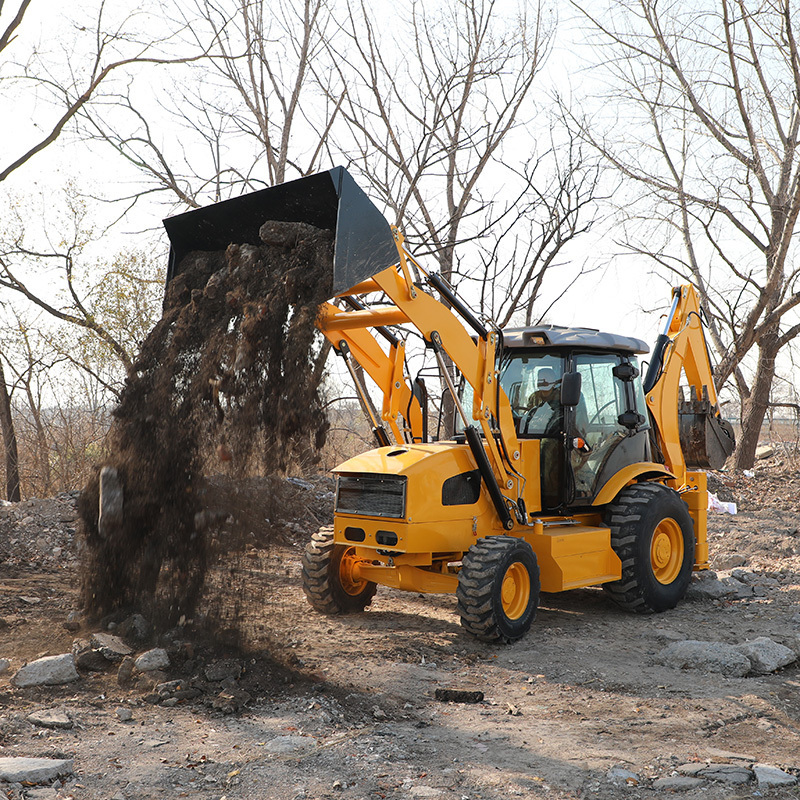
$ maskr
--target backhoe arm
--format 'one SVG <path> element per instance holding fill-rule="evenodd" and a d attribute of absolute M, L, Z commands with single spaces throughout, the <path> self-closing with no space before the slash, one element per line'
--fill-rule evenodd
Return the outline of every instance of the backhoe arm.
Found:
<path fill-rule="evenodd" d="M 644 383 L 647 404 L 665 464 L 676 477 L 678 489 L 687 483 L 687 467 L 703 467 L 720 468 L 735 445 L 732 428 L 720 415 L 716 390 L 701 319 L 698 299 L 694 286 L 688 284 L 673 288 L 673 302 L 663 333 L 659 336 Z M 690 400 L 682 400 L 681 380 L 682 375 L 690 390 Z"/>

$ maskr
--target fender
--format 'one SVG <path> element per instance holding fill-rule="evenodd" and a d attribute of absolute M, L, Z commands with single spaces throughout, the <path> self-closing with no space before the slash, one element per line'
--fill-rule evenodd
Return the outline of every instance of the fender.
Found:
<path fill-rule="evenodd" d="M 607 481 L 598 493 L 592 503 L 593 506 L 601 506 L 612 502 L 619 492 L 627 485 L 638 480 L 676 480 L 676 476 L 663 465 L 652 462 L 641 462 L 624 467 Z"/>

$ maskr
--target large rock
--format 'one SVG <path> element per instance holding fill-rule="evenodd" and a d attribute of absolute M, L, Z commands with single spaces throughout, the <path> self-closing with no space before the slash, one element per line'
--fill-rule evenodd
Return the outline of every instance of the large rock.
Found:
<path fill-rule="evenodd" d="M 49 782 L 61 776 L 73 773 L 74 764 L 71 759 L 30 758 L 20 757 L 1 757 L 0 762 L 0 781 L 5 781 L 11 783 L 24 783 L 39 784 Z"/>
<path fill-rule="evenodd" d="M 124 657 L 132 654 L 132 649 L 125 644 L 122 639 L 114 635 L 105 633 L 96 633 L 92 635 L 90 642 L 92 648 L 98 651 L 109 661 L 113 663 L 120 663 Z"/>
<path fill-rule="evenodd" d="M 747 585 L 741 580 L 731 576 L 719 576 L 713 572 L 703 572 L 696 576 L 688 588 L 685 597 L 690 600 L 717 600 L 725 598 L 741 599 L 752 596 L 754 592 L 752 587 Z"/>
<path fill-rule="evenodd" d="M 161 648 L 154 648 L 143 653 L 136 658 L 134 667 L 143 672 L 166 669 L 170 666 L 170 659 L 165 649 Z"/>
<path fill-rule="evenodd" d="M 27 717 L 28 721 L 39 727 L 54 729 L 69 729 L 73 727 L 73 721 L 64 711 L 53 709 L 34 712 Z"/>
<path fill-rule="evenodd" d="M 658 656 L 659 660 L 667 666 L 679 669 L 697 669 L 721 674 L 730 677 L 744 677 L 751 671 L 751 660 L 734 646 L 721 643 L 687 640 L 682 642 L 676 642 L 663 649 Z"/>
<path fill-rule="evenodd" d="M 696 777 L 702 778 L 728 784 L 745 784 L 750 782 L 754 776 L 750 769 L 740 765 L 730 764 L 712 764 L 707 765 L 696 773 Z"/>
<path fill-rule="evenodd" d="M 73 654 L 69 653 L 61 655 L 44 657 L 31 662 L 22 667 L 11 679 L 12 685 L 21 688 L 40 685 L 58 685 L 68 683 L 79 679 L 79 675 L 75 667 Z"/>
<path fill-rule="evenodd" d="M 736 649 L 750 660 L 752 672 L 758 674 L 768 674 L 796 661 L 796 655 L 794 651 L 766 637 L 760 637 L 752 641 L 736 645 Z"/>
<path fill-rule="evenodd" d="M 785 786 L 797 784 L 797 779 L 795 776 L 785 772 L 774 766 L 759 763 L 754 765 L 753 769 L 759 788 L 767 788 L 777 786 Z"/>

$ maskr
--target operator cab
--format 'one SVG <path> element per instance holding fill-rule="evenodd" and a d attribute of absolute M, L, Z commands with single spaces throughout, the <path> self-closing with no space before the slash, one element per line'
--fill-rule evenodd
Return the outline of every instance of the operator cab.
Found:
<path fill-rule="evenodd" d="M 519 439 L 540 439 L 540 466 L 542 503 L 544 511 L 588 506 L 611 477 L 628 464 L 651 461 L 650 428 L 636 355 L 647 353 L 649 349 L 644 341 L 589 329 L 548 326 L 531 328 L 505 329 L 499 370 L 501 386 L 509 399 Z M 462 388 L 462 403 L 471 406 L 471 390 L 468 385 Z"/>

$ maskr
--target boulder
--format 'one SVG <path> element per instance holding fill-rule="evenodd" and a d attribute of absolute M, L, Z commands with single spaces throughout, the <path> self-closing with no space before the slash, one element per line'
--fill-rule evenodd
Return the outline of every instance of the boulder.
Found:
<path fill-rule="evenodd" d="M 120 663 L 124 657 L 132 654 L 132 649 L 125 644 L 120 637 L 106 633 L 96 633 L 92 635 L 90 642 L 92 648 L 98 651 L 109 661 L 113 663 Z"/>
<path fill-rule="evenodd" d="M 797 784 L 797 779 L 795 776 L 785 772 L 777 767 L 760 763 L 753 765 L 753 770 L 759 788 L 768 788 L 778 786 L 785 786 Z"/>
<path fill-rule="evenodd" d="M 723 783 L 739 785 L 749 783 L 754 777 L 751 770 L 741 765 L 731 764 L 716 764 L 712 763 L 707 765 L 696 773 L 696 777 Z"/>
<path fill-rule="evenodd" d="M 21 757 L 0 757 L 0 781 L 5 781 L 11 783 L 23 783 L 38 784 L 50 782 L 58 777 L 72 773 L 74 766 L 72 759 L 31 758 Z"/>
<path fill-rule="evenodd" d="M 736 645 L 736 649 L 748 658 L 751 664 L 751 671 L 756 674 L 768 674 L 796 661 L 796 655 L 794 651 L 766 637 L 760 637 L 751 641 Z"/>
<path fill-rule="evenodd" d="M 154 648 L 143 653 L 136 658 L 135 663 L 135 667 L 142 672 L 165 669 L 170 666 L 170 659 L 165 649 L 161 648 Z"/>
<path fill-rule="evenodd" d="M 687 640 L 674 643 L 665 648 L 659 653 L 658 658 L 664 665 L 679 669 L 697 669 L 721 674 L 730 677 L 744 677 L 751 671 L 751 660 L 734 646 L 721 643 Z"/>
<path fill-rule="evenodd" d="M 40 685 L 58 685 L 68 683 L 79 679 L 79 675 L 75 667 L 73 654 L 69 653 L 60 655 L 44 657 L 31 662 L 22 667 L 11 679 L 12 685 L 21 688 Z"/>
<path fill-rule="evenodd" d="M 39 727 L 54 729 L 69 729 L 73 727 L 73 722 L 65 712 L 51 709 L 34 712 L 27 717 L 28 721 Z"/>

